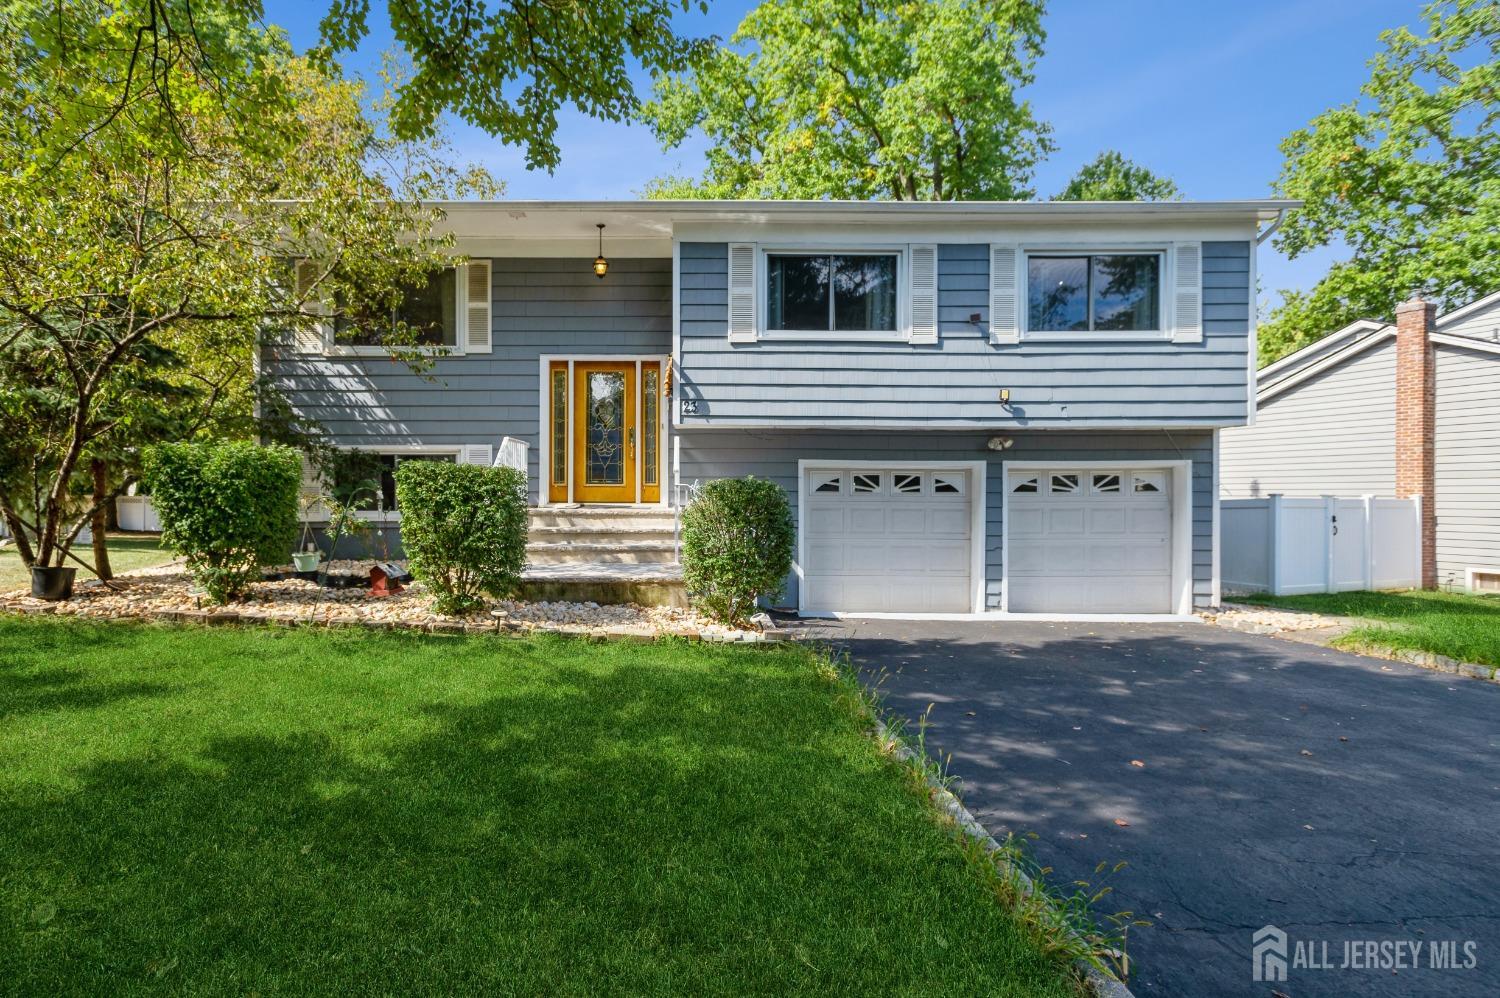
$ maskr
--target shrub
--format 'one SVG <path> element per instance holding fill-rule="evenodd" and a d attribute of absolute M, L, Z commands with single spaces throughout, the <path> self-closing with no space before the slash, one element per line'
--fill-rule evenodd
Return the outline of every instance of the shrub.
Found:
<path fill-rule="evenodd" d="M 297 451 L 283 446 L 260 446 L 249 442 L 157 445 L 146 452 L 144 478 L 161 521 L 163 542 L 186 559 L 188 571 L 213 601 L 222 603 L 240 597 L 264 565 L 284 562 L 296 538 L 302 462 Z"/>
<path fill-rule="evenodd" d="M 791 508 L 782 489 L 773 482 L 749 478 L 715 480 L 705 485 L 683 514 L 683 550 L 685 582 L 692 601 L 716 619 L 729 624 L 741 623 L 749 614 L 760 597 L 779 597 L 793 558 L 794 530 Z"/>
<path fill-rule="evenodd" d="M 412 460 L 399 463 L 395 472 L 397 504 L 401 512 L 402 541 L 412 574 L 434 593 L 436 607 L 443 613 L 464 614 L 483 606 L 482 592 L 501 598 L 514 590 L 524 566 L 527 534 L 527 479 L 515 468 L 497 468 Z"/>

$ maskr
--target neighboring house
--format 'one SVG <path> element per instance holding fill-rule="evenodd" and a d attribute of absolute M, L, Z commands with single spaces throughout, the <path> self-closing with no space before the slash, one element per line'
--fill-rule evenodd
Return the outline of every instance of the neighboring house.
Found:
<path fill-rule="evenodd" d="M 1308 497 L 1321 495 L 1423 497 L 1425 584 L 1478 589 L 1500 586 L 1500 292 L 1439 317 L 1428 302 L 1411 302 L 1400 307 L 1395 325 L 1361 319 L 1258 372 L 1255 425 L 1225 431 L 1221 440 L 1221 497 L 1228 499 L 1278 494 Z"/>
<path fill-rule="evenodd" d="M 791 498 L 800 528 L 787 602 L 807 612 L 1185 612 L 1216 599 L 1216 435 L 1249 419 L 1256 235 L 1288 202 L 1091 203 L 607 202 L 447 203 L 447 223 L 470 262 L 412 297 L 408 309 L 449 351 L 423 380 L 371 347 L 333 343 L 332 331 L 266 347 L 262 362 L 300 411 L 320 421 L 339 445 L 356 450 L 385 484 L 376 506 L 393 507 L 390 471 L 413 455 L 489 463 L 505 436 L 526 442 L 535 513 L 533 562 L 645 560 L 651 543 L 629 541 L 630 513 L 668 518 L 692 483 L 745 474 L 776 480 Z M 592 272 L 601 223 L 607 276 Z"/>

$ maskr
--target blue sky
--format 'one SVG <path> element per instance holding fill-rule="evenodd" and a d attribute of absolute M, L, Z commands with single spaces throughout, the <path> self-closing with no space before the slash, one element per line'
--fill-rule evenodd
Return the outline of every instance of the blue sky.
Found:
<path fill-rule="evenodd" d="M 1040 118 L 1052 123 L 1058 150 L 1038 171 L 1036 187 L 1042 197 L 1057 192 L 1077 168 L 1108 147 L 1174 179 L 1190 199 L 1265 197 L 1280 168 L 1279 141 L 1325 108 L 1354 99 L 1367 76 L 1366 61 L 1377 51 L 1379 31 L 1402 24 L 1418 25 L 1420 5 L 1414 0 L 1283 0 L 1271 3 L 1212 3 L 1159 0 L 1057 0 L 1046 14 L 1047 46 L 1028 96 Z M 503 146 L 484 133 L 454 121 L 451 131 L 461 157 L 482 163 L 508 184 L 507 196 L 522 198 L 629 198 L 651 177 L 668 172 L 696 173 L 701 165 L 700 146 L 662 152 L 645 127 L 602 123 L 568 111 L 558 131 L 563 160 L 554 174 L 526 171 L 519 150 Z M 1310 287 L 1338 254 L 1329 252 L 1286 261 L 1267 245 L 1260 260 L 1263 297 L 1274 299 L 1277 289 Z M 267 0 L 267 20 L 286 28 L 299 48 L 313 43 L 325 0 Z M 753 3 L 748 0 L 714 0 L 709 14 L 682 17 L 683 31 L 728 36 Z M 360 50 L 344 60 L 347 72 L 369 75 L 381 52 L 393 45 L 387 28 L 380 22 Z M 384 3 L 375 0 L 371 19 L 381 20 Z M 650 86 L 644 74 L 637 74 L 641 93 Z"/>

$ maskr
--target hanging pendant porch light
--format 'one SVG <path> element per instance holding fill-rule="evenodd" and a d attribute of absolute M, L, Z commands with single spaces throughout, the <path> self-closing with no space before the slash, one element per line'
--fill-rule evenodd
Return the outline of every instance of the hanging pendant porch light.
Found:
<path fill-rule="evenodd" d="M 608 268 L 608 262 L 602 252 L 602 234 L 605 227 L 605 223 L 596 223 L 599 233 L 599 254 L 593 262 L 593 270 L 596 276 L 601 280 L 606 276 Z"/>

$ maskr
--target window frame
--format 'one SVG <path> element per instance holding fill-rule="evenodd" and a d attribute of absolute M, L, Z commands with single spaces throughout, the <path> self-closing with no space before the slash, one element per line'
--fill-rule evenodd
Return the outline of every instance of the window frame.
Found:
<path fill-rule="evenodd" d="M 1019 246 L 1018 274 L 1021 280 L 1019 311 L 1020 338 L 1024 341 L 1053 342 L 1170 341 L 1173 330 L 1167 314 L 1171 306 L 1169 290 L 1173 287 L 1174 250 L 1168 243 L 1132 244 L 1069 244 L 1049 243 Z M 1113 255 L 1132 256 L 1154 255 L 1159 259 L 1157 307 L 1158 328 L 1150 330 L 1034 330 L 1030 328 L 1030 262 L 1033 257 L 1089 257 L 1088 271 L 1092 274 L 1092 257 Z M 1090 292 L 1087 303 L 1090 326 L 1094 320 L 1094 301 Z"/>
<path fill-rule="evenodd" d="M 467 311 L 465 307 L 465 293 L 468 277 L 468 264 L 456 264 L 442 269 L 453 272 L 454 314 L 454 343 L 450 345 L 418 344 L 404 349 L 413 350 L 421 354 L 434 357 L 466 355 L 467 323 Z M 325 323 L 323 352 L 324 356 L 381 357 L 389 356 L 390 348 L 382 345 L 338 343 L 335 338 L 336 321 L 330 315 Z"/>
<path fill-rule="evenodd" d="M 398 459 L 440 455 L 453 457 L 455 463 L 463 463 L 463 445 L 405 445 L 357 446 L 340 446 L 336 449 L 371 454 L 381 457 L 392 456 Z M 383 524 L 399 522 L 402 515 L 398 509 L 353 510 L 356 518 Z M 378 501 L 383 501 L 383 492 L 378 490 Z M 328 483 L 328 489 L 332 491 L 333 483 Z"/>
<path fill-rule="evenodd" d="M 911 336 L 909 248 L 908 244 L 851 245 L 847 243 L 800 243 L 796 244 L 763 244 L 756 247 L 755 305 L 757 338 L 763 340 L 802 341 L 859 341 L 904 342 Z M 891 330 L 783 330 L 770 328 L 769 290 L 770 276 L 769 258 L 773 256 L 889 256 L 895 258 L 895 328 Z"/>

